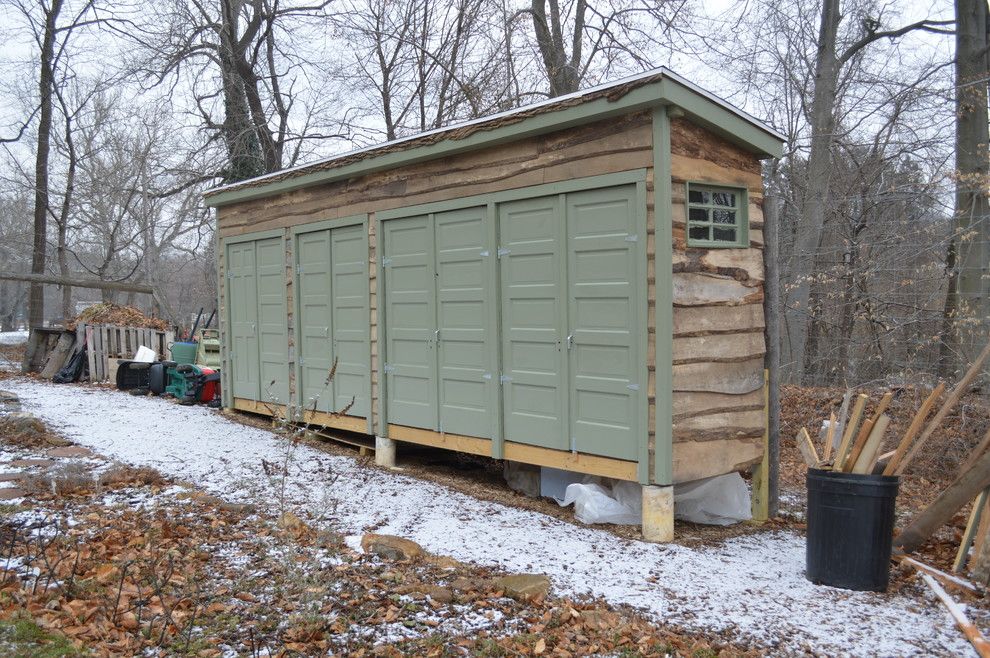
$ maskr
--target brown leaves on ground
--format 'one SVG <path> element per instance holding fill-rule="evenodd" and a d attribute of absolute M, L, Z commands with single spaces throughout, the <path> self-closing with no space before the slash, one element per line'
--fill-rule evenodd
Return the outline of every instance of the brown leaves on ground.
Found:
<path fill-rule="evenodd" d="M 128 487 L 99 496 L 39 497 L 30 517 L 0 517 L 0 543 L 11 557 L 0 566 L 0 619 L 27 614 L 43 629 L 62 634 L 97 656 L 139 655 L 146 652 L 209 657 L 233 651 L 242 655 L 457 656 L 545 655 L 567 657 L 600 653 L 636 656 L 718 656 L 751 655 L 715 636 L 687 634 L 653 624 L 633 610 L 616 610 L 597 600 L 572 601 L 541 595 L 521 601 L 507 597 L 499 572 L 440 558 L 395 562 L 351 552 L 338 535 L 300 522 L 291 533 L 277 518 L 252 513 L 209 496 L 168 495 L 142 482 L 157 480 L 137 469 L 119 472 L 111 479 Z"/>

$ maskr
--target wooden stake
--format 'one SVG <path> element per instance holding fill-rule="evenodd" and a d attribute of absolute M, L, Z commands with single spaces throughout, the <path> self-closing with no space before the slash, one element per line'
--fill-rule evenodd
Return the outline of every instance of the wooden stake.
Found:
<path fill-rule="evenodd" d="M 990 429 L 989 427 L 981 442 L 971 453 L 967 459 L 963 464 L 960 471 L 968 470 L 983 453 L 985 453 L 990 445 Z"/>
<path fill-rule="evenodd" d="M 807 465 L 811 468 L 817 468 L 821 465 L 813 442 L 806 428 L 801 428 L 796 438 L 797 445 Z"/>
<path fill-rule="evenodd" d="M 873 424 L 870 433 L 854 463 L 850 459 L 852 466 L 848 472 L 860 474 L 872 473 L 872 467 L 877 457 L 882 444 L 883 437 L 891 419 L 886 415 L 881 415 Z"/>
<path fill-rule="evenodd" d="M 975 625 L 970 622 L 961 608 L 932 576 L 927 573 L 920 573 L 921 577 L 946 607 L 958 627 L 973 646 L 981 658 L 990 658 L 990 644 L 982 635 Z"/>
<path fill-rule="evenodd" d="M 836 414 L 831 411 L 829 422 L 829 424 L 824 443 L 822 462 L 826 463 L 830 461 L 834 448 L 834 439 L 836 428 Z"/>
<path fill-rule="evenodd" d="M 966 565 L 970 547 L 973 543 L 977 530 L 980 526 L 983 509 L 990 494 L 990 489 L 984 489 L 974 502 L 952 568 L 954 572 L 961 572 Z"/>
<path fill-rule="evenodd" d="M 886 409 L 890 402 L 893 396 L 893 392 L 887 392 L 883 397 L 878 405 L 876 410 L 871 418 L 864 422 L 850 451 L 849 455 L 845 461 L 846 470 L 851 472 L 850 470 L 857 462 L 877 421 Z"/>
<path fill-rule="evenodd" d="M 838 443 L 843 435 L 846 422 L 853 393 L 853 389 L 847 389 L 844 395 L 837 418 L 836 430 L 833 436 L 833 443 L 832 450 L 833 452 L 838 448 Z"/>
<path fill-rule="evenodd" d="M 915 437 L 920 430 L 932 407 L 941 395 L 945 387 L 945 382 L 940 382 L 925 400 L 917 412 L 912 422 L 904 436 L 901 440 L 893 456 L 888 463 L 884 470 L 883 475 L 888 476 L 893 475 L 904 455 L 907 451 Z"/>
<path fill-rule="evenodd" d="M 834 471 L 842 471 L 851 446 L 852 439 L 866 404 L 867 398 L 867 394 L 860 394 L 855 403 L 842 439 L 835 456 Z"/>
<path fill-rule="evenodd" d="M 982 589 L 969 580 L 950 574 L 905 555 L 895 555 L 891 558 L 896 562 L 909 566 L 920 572 L 927 573 L 947 587 L 963 589 L 975 594 L 982 595 Z"/>
<path fill-rule="evenodd" d="M 983 364 L 990 355 L 990 344 L 989 342 L 950 394 L 917 442 L 911 448 L 894 473 L 901 475 L 926 442 L 939 427 L 953 407 L 957 404 L 970 384 L 982 371 Z"/>

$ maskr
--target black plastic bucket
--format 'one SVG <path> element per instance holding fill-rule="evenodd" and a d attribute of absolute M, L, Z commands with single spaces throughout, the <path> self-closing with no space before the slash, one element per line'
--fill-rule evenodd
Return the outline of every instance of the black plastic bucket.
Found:
<path fill-rule="evenodd" d="M 851 474 L 809 468 L 806 479 L 808 497 L 807 514 L 806 577 L 813 583 L 860 591 L 885 591 L 888 585 L 896 499 L 899 479 L 892 476 Z"/>

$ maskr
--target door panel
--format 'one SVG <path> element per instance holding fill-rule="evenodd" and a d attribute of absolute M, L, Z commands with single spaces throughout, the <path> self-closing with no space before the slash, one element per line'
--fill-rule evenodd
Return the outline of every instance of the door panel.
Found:
<path fill-rule="evenodd" d="M 639 441 L 639 396 L 643 395 L 637 334 L 641 329 L 638 305 L 636 243 L 637 230 L 634 186 L 569 193 L 566 204 L 568 256 L 568 325 L 572 339 L 568 357 L 571 436 L 579 452 L 632 460 L 638 459 Z"/>
<path fill-rule="evenodd" d="M 226 265 L 228 276 L 229 308 L 231 344 L 231 380 L 233 396 L 251 400 L 260 400 L 258 347 L 257 336 L 257 288 L 255 254 L 255 246 L 253 242 L 228 244 Z"/>
<path fill-rule="evenodd" d="M 563 220 L 559 197 L 554 196 L 500 204 L 498 211 L 500 244 L 502 374 L 505 378 L 503 386 L 503 419 L 505 440 L 558 449 L 568 449 L 566 398 L 566 366 L 562 349 L 564 330 L 564 269 Z"/>
<path fill-rule="evenodd" d="M 481 253 L 488 250 L 486 206 L 434 214 L 434 228 L 436 239 L 437 304 L 439 336 L 438 348 L 439 418 L 441 431 L 490 438 L 492 425 L 491 388 L 493 380 L 489 367 L 492 347 L 488 329 L 486 306 L 490 301 L 492 289 L 486 259 Z"/>
<path fill-rule="evenodd" d="M 384 268 L 385 324 L 383 331 L 386 348 L 386 394 L 388 422 L 428 429 L 437 429 L 437 401 L 435 335 L 436 323 L 435 301 L 434 234 L 429 215 L 387 220 L 382 223 L 383 254 L 389 261 Z"/>
<path fill-rule="evenodd" d="M 361 224 L 331 229 L 332 267 L 332 316 L 331 331 L 333 354 L 337 360 L 337 369 L 333 384 L 334 410 L 338 412 L 354 401 L 347 414 L 367 417 L 370 411 L 370 352 L 369 348 L 370 334 L 369 314 L 366 303 L 367 288 L 369 284 L 368 269 L 368 253 L 365 244 L 365 229 Z"/>
<path fill-rule="evenodd" d="M 255 241 L 257 265 L 258 343 L 260 357 L 259 371 L 262 401 L 288 404 L 288 341 L 285 274 L 285 249 L 282 237 Z"/>
<path fill-rule="evenodd" d="M 327 389 L 325 382 L 332 364 L 332 347 L 331 328 L 333 324 L 331 309 L 331 291 L 330 230 L 300 234 L 297 238 L 297 249 L 299 309 L 299 356 L 301 361 L 300 402 L 307 409 L 312 409 L 315 399 L 317 411 L 333 411 L 333 392 Z"/>

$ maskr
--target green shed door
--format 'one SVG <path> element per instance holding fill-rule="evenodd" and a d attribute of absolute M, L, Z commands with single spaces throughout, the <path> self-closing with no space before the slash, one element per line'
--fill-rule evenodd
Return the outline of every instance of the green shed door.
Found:
<path fill-rule="evenodd" d="M 333 392 L 325 389 L 325 382 L 332 364 L 331 261 L 330 230 L 299 234 L 296 241 L 299 306 L 299 329 L 298 348 L 300 363 L 300 402 L 308 409 L 312 409 L 313 401 L 317 400 L 317 409 L 323 411 L 333 411 Z"/>
<path fill-rule="evenodd" d="M 487 208 L 483 206 L 434 214 L 436 253 L 438 333 L 438 375 L 439 427 L 442 431 L 490 438 L 494 421 L 491 392 L 493 381 L 491 362 L 493 347 L 488 324 L 487 306 L 495 302 L 488 269 L 489 256 Z"/>
<path fill-rule="evenodd" d="M 281 237 L 255 241 L 257 272 L 258 344 L 260 355 L 260 365 L 259 369 L 262 401 L 286 404 L 289 398 L 288 375 L 288 342 L 284 243 Z"/>
<path fill-rule="evenodd" d="M 498 211 L 500 246 L 502 371 L 503 381 L 503 427 L 506 440 L 557 449 L 568 449 L 566 365 L 562 348 L 565 331 L 565 299 L 564 226 L 560 197 L 552 196 L 500 204 Z"/>
<path fill-rule="evenodd" d="M 571 339 L 568 354 L 570 423 L 574 449 L 580 452 L 631 460 L 637 459 L 640 442 L 639 413 L 639 396 L 645 393 L 640 373 L 642 356 L 638 354 L 638 334 L 646 325 L 640 323 L 639 296 L 637 274 L 637 217 L 634 185 L 568 194 L 566 202 L 568 265 L 568 322 Z"/>
<path fill-rule="evenodd" d="M 330 234 L 332 271 L 332 320 L 331 324 L 332 352 L 337 361 L 337 369 L 333 384 L 334 411 L 342 410 L 354 399 L 354 404 L 347 414 L 366 417 L 370 412 L 370 324 L 367 300 L 369 281 L 365 227 L 359 224 L 332 229 Z"/>
<path fill-rule="evenodd" d="M 423 215 L 382 221 L 385 324 L 382 333 L 385 342 L 387 422 L 435 430 L 438 425 L 437 411 L 435 279 L 434 260 L 434 233 L 430 215 Z"/>
<path fill-rule="evenodd" d="M 228 303 L 230 323 L 230 351 L 232 396 L 257 401 L 260 397 L 259 360 L 257 333 L 257 285 L 254 241 L 227 245 L 226 266 L 228 281 Z"/>

